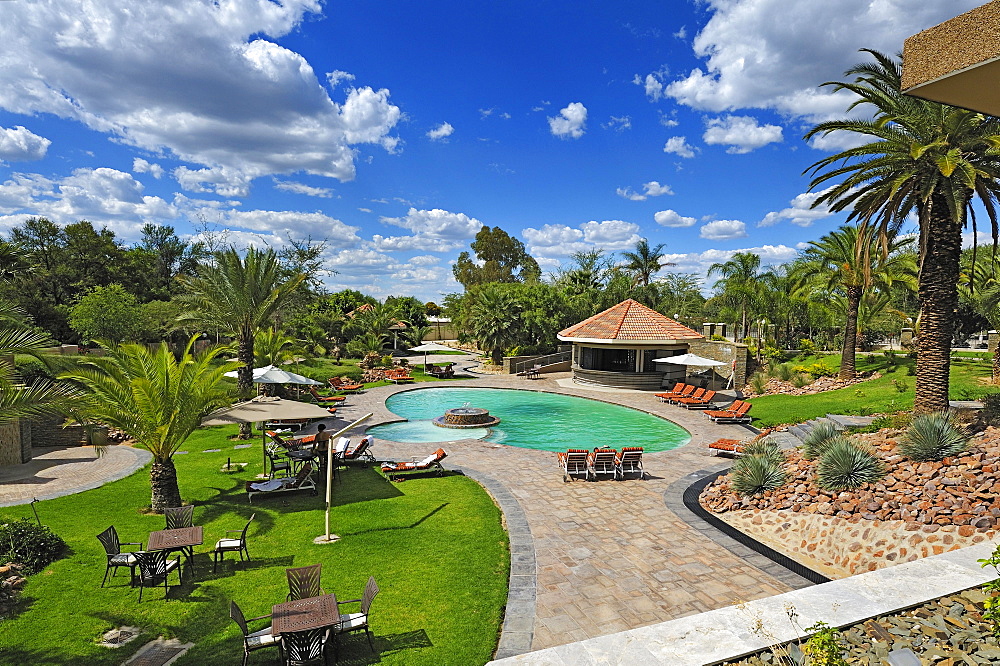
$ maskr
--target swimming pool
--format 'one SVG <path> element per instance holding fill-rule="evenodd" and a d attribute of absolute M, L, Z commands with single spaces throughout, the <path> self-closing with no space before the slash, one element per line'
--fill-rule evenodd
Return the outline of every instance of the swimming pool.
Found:
<path fill-rule="evenodd" d="M 471 438 L 513 446 L 554 451 L 607 445 L 617 448 L 624 446 L 642 446 L 647 451 L 666 451 L 680 446 L 690 441 L 690 434 L 678 425 L 664 419 L 633 409 L 578 397 L 532 391 L 506 389 L 445 387 L 410 390 L 395 394 L 386 400 L 387 409 L 409 421 L 371 427 L 367 432 L 379 438 L 402 442 L 429 443 Z M 458 431 L 433 425 L 430 420 L 443 414 L 447 410 L 465 405 L 489 410 L 490 414 L 501 419 L 500 424 L 489 429 L 479 428 Z"/>

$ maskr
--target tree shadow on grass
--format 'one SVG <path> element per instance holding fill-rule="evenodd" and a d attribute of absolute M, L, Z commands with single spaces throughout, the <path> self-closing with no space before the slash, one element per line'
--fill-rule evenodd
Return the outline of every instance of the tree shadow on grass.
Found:
<path fill-rule="evenodd" d="M 413 631 L 394 634 L 374 635 L 374 653 L 371 649 L 364 632 L 342 635 L 338 637 L 338 665 L 357 666 L 380 663 L 383 657 L 409 650 L 434 647 L 425 630 L 421 629 Z"/>
<path fill-rule="evenodd" d="M 343 533 L 342 536 L 357 536 L 365 534 L 388 531 L 411 529 L 417 527 L 450 504 L 446 502 L 435 508 L 428 513 L 409 525 L 402 525 L 382 527 Z"/>
<path fill-rule="evenodd" d="M 32 664 L 61 665 L 73 665 L 81 663 L 78 655 L 73 656 L 58 652 L 54 650 L 45 648 L 34 649 L 5 646 L 0 646 L 0 664 L 20 664 L 25 665 Z"/>

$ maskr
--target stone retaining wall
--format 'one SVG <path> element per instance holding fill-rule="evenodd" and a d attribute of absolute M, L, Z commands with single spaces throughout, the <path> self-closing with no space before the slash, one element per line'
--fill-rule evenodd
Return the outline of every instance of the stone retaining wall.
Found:
<path fill-rule="evenodd" d="M 997 531 L 977 531 L 969 525 L 956 526 L 923 525 L 906 521 L 850 520 L 845 518 L 787 511 L 753 509 L 716 514 L 716 517 L 801 564 L 832 579 L 837 579 L 935 555 L 992 540 Z"/>

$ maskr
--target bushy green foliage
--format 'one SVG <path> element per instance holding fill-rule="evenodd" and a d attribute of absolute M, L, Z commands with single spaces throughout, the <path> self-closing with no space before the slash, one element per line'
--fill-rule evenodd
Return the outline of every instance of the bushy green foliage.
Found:
<path fill-rule="evenodd" d="M 794 374 L 791 365 L 787 363 L 782 363 L 775 366 L 774 371 L 774 376 L 775 376 L 782 381 L 790 381 Z"/>
<path fill-rule="evenodd" d="M 809 658 L 807 663 L 811 666 L 849 666 L 849 662 L 844 659 L 842 652 L 846 646 L 839 631 L 823 622 L 818 622 L 806 629 L 807 632 L 815 632 L 809 638 L 803 647 L 803 651 Z"/>
<path fill-rule="evenodd" d="M 791 378 L 791 384 L 796 388 L 801 388 L 807 385 L 811 382 L 810 378 L 808 376 L 801 373 L 794 373 Z"/>
<path fill-rule="evenodd" d="M 22 362 L 18 362 L 16 370 L 18 376 L 24 383 L 30 385 L 39 379 L 52 381 L 54 379 L 54 375 L 44 363 L 34 358 L 31 358 Z"/>
<path fill-rule="evenodd" d="M 758 372 L 750 377 L 749 384 L 752 391 L 757 394 L 761 394 L 765 393 L 767 385 L 767 378 L 765 374 Z"/>
<path fill-rule="evenodd" d="M 0 563 L 15 562 L 25 565 L 28 573 L 36 573 L 63 555 L 67 544 L 46 526 L 42 526 L 25 517 L 15 521 L 0 525 Z"/>
<path fill-rule="evenodd" d="M 817 349 L 816 344 L 811 340 L 807 338 L 799 339 L 799 348 L 800 354 L 805 355 L 811 355 L 815 353 Z"/>
<path fill-rule="evenodd" d="M 870 447 L 843 437 L 838 437 L 830 442 L 820 456 L 817 474 L 817 482 L 820 487 L 833 491 L 854 489 L 866 483 L 876 482 L 884 476 L 885 468 L 882 462 Z"/>
<path fill-rule="evenodd" d="M 749 496 L 759 494 L 769 490 L 773 490 L 785 483 L 786 475 L 781 464 L 774 456 L 764 455 L 743 455 L 734 465 L 730 473 L 732 486 L 740 496 Z"/>
<path fill-rule="evenodd" d="M 803 440 L 802 447 L 803 457 L 810 460 L 815 458 L 822 454 L 830 442 L 840 436 L 840 432 L 837 429 L 834 424 L 828 421 L 824 421 L 815 425 L 809 432 Z"/>
<path fill-rule="evenodd" d="M 899 442 L 900 451 L 911 460 L 920 461 L 940 460 L 946 457 L 956 455 L 966 449 L 970 435 L 952 420 L 946 413 L 938 412 L 917 416 Z"/>
<path fill-rule="evenodd" d="M 765 457 L 773 459 L 780 463 L 784 462 L 784 455 L 777 444 L 773 440 L 766 438 L 752 441 L 743 448 L 743 457 Z"/>

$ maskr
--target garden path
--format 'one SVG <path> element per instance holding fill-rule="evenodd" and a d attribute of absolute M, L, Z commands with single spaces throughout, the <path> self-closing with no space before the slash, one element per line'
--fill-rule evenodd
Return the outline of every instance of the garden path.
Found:
<path fill-rule="evenodd" d="M 469 440 L 447 444 L 446 468 L 460 467 L 476 479 L 485 474 L 490 483 L 484 485 L 497 497 L 490 484 L 500 483 L 523 509 L 534 548 L 534 590 L 513 589 L 510 599 L 524 601 L 533 592 L 534 618 L 507 618 L 503 634 L 518 632 L 505 655 L 553 646 L 674 619 L 787 591 L 793 588 L 719 545 L 666 506 L 664 499 L 673 483 L 695 471 L 721 469 L 730 463 L 710 456 L 705 444 L 721 437 L 743 438 L 749 433 L 741 427 L 714 424 L 701 414 L 661 404 L 649 393 L 593 391 L 571 384 L 568 373 L 551 373 L 533 381 L 509 376 L 482 376 L 463 382 L 449 382 L 447 386 L 482 386 L 542 390 L 603 400 L 666 416 L 692 432 L 692 442 L 676 450 L 644 455 L 645 468 L 652 478 L 638 480 L 564 483 L 554 453 Z M 371 411 L 376 415 L 365 427 L 400 419 L 385 408 L 385 397 L 414 386 L 384 386 L 350 398 L 337 415 L 351 420 Z M 433 444 L 406 444 L 376 440 L 374 452 L 379 460 L 427 455 Z M 515 553 L 515 563 L 531 563 L 531 556 Z M 580 444 L 593 448 L 597 441 Z"/>

